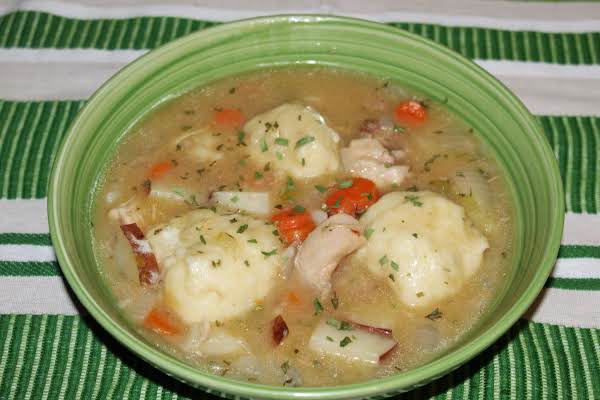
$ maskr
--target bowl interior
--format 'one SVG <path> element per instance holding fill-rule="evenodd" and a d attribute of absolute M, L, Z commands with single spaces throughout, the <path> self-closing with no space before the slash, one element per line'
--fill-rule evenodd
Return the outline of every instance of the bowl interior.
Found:
<path fill-rule="evenodd" d="M 68 281 L 81 302 L 102 325 L 126 346 L 159 368 L 193 385 L 213 391 L 251 397 L 290 398 L 299 396 L 321 398 L 357 397 L 404 391 L 425 383 L 457 367 L 491 344 L 519 318 L 540 291 L 553 265 L 558 249 L 563 223 L 563 194 L 556 162 L 537 122 L 517 99 L 500 83 L 474 64 L 449 50 L 419 37 L 379 24 L 352 19 L 323 16 L 274 16 L 242 21 L 213 28 L 185 37 L 151 52 L 127 67 L 105 84 L 89 101 L 69 130 L 53 167 L 49 193 L 49 213 L 51 234 L 59 262 Z M 514 252 L 506 281 L 497 298 L 477 325 L 465 335 L 460 344 L 426 365 L 391 377 L 359 384 L 325 388 L 282 388 L 240 382 L 201 373 L 186 364 L 160 352 L 129 327 L 117 308 L 109 291 L 102 281 L 92 247 L 91 221 L 94 192 L 103 168 L 112 157 L 118 144 L 134 125 L 155 108 L 189 90 L 224 77 L 266 68 L 313 65 L 327 66 L 384 77 L 403 86 L 412 87 L 431 98 L 444 103 L 471 126 L 496 157 L 507 178 L 516 210 Z"/>

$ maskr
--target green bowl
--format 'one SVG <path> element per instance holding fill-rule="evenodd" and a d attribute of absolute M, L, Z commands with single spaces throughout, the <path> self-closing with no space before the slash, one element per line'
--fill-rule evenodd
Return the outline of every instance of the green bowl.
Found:
<path fill-rule="evenodd" d="M 285 15 L 253 19 L 230 23 L 189 35 L 148 53 L 122 70 L 97 91 L 76 118 L 63 142 L 53 167 L 49 188 L 48 209 L 51 236 L 62 271 L 79 300 L 96 320 L 126 347 L 161 370 L 191 385 L 216 394 L 246 397 L 319 399 L 356 398 L 399 393 L 427 383 L 458 367 L 488 347 L 514 324 L 540 292 L 556 259 L 563 225 L 563 194 L 557 163 L 537 121 L 507 88 L 475 64 L 450 50 L 418 36 L 380 24 L 354 19 L 314 15 Z M 135 124 L 162 104 L 192 89 L 224 77 L 267 68 L 310 65 L 326 66 L 385 77 L 400 85 L 409 86 L 434 99 L 446 103 L 451 110 L 470 124 L 496 157 L 506 175 L 515 207 L 514 251 L 505 283 L 486 313 L 458 344 L 426 365 L 389 377 L 351 385 L 317 388 L 290 388 L 247 383 L 204 373 L 156 348 L 133 329 L 120 312 L 102 276 L 92 246 L 92 217 L 93 197 L 102 173 L 119 143 Z"/>

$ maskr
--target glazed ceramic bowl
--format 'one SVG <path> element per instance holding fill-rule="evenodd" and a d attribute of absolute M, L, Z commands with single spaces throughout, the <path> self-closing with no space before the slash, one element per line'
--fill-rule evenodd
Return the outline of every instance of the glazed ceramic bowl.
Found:
<path fill-rule="evenodd" d="M 53 167 L 49 191 L 48 208 L 51 236 L 64 275 L 80 301 L 97 321 L 126 347 L 156 367 L 194 386 L 214 393 L 244 397 L 321 399 L 354 398 L 391 394 L 409 390 L 444 375 L 478 354 L 501 336 L 526 310 L 541 290 L 556 258 L 563 225 L 563 196 L 557 164 L 536 120 L 509 90 L 478 66 L 450 50 L 417 36 L 380 24 L 353 19 L 312 15 L 288 15 L 252 19 L 218 26 L 182 38 L 148 53 L 119 72 L 95 93 L 70 127 Z M 114 154 L 117 146 L 134 125 L 162 104 L 191 89 L 228 76 L 267 68 L 312 65 L 325 66 L 375 75 L 414 89 L 444 104 L 471 126 L 498 160 L 507 177 L 515 208 L 514 251 L 505 283 L 481 320 L 456 345 L 421 367 L 381 379 L 349 385 L 318 388 L 296 388 L 259 385 L 207 374 L 159 350 L 149 343 L 126 322 L 102 277 L 92 246 L 91 219 L 94 193 L 103 170 Z"/>

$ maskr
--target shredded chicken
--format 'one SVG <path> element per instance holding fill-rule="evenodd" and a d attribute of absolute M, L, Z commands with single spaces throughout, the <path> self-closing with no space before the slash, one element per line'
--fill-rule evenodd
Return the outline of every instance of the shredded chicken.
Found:
<path fill-rule="evenodd" d="M 137 196 L 133 196 L 132 198 L 116 207 L 111 209 L 108 213 L 109 218 L 115 223 L 119 225 L 126 225 L 136 223 L 139 227 L 143 226 L 143 218 L 140 213 L 137 198 Z"/>
<path fill-rule="evenodd" d="M 295 268 L 310 285 L 316 288 L 324 295 L 331 289 L 331 275 L 343 258 L 352 253 L 366 243 L 366 239 L 362 236 L 359 222 L 351 216 L 339 213 L 330 217 L 319 225 L 309 235 L 300 247 L 295 260 Z"/>
<path fill-rule="evenodd" d="M 397 159 L 377 140 L 372 138 L 353 139 L 348 146 L 340 151 L 344 169 L 354 176 L 358 176 L 369 179 L 375 183 L 379 188 L 383 188 L 392 184 L 399 184 L 407 177 L 409 167 L 401 165 L 393 165 Z M 404 155 L 397 152 L 398 156 Z"/>

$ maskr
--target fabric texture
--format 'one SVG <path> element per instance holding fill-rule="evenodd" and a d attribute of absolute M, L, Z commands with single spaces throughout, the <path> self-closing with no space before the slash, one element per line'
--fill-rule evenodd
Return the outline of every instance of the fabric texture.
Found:
<path fill-rule="evenodd" d="M 386 1 L 365 4 L 361 2 L 307 1 L 304 8 L 293 2 L 259 2 L 254 9 L 239 0 L 228 1 L 220 8 L 205 1 L 166 6 L 157 0 L 144 5 L 132 0 L 125 3 L 87 0 L 87 4 L 52 1 L 16 1 L 0 7 L 0 399 L 165 399 L 210 397 L 159 372 L 119 344 L 92 319 L 79 304 L 64 282 L 49 239 L 45 206 L 50 168 L 61 140 L 88 96 L 119 68 L 148 51 L 177 38 L 231 19 L 273 12 L 333 12 L 378 20 L 436 41 L 475 61 L 510 87 L 536 115 L 557 158 L 565 191 L 566 218 L 562 244 L 554 270 L 536 304 L 498 342 L 461 368 L 399 398 L 512 399 L 600 399 L 600 4 L 541 3 L 467 2 L 454 7 L 432 2 L 429 7 Z"/>

